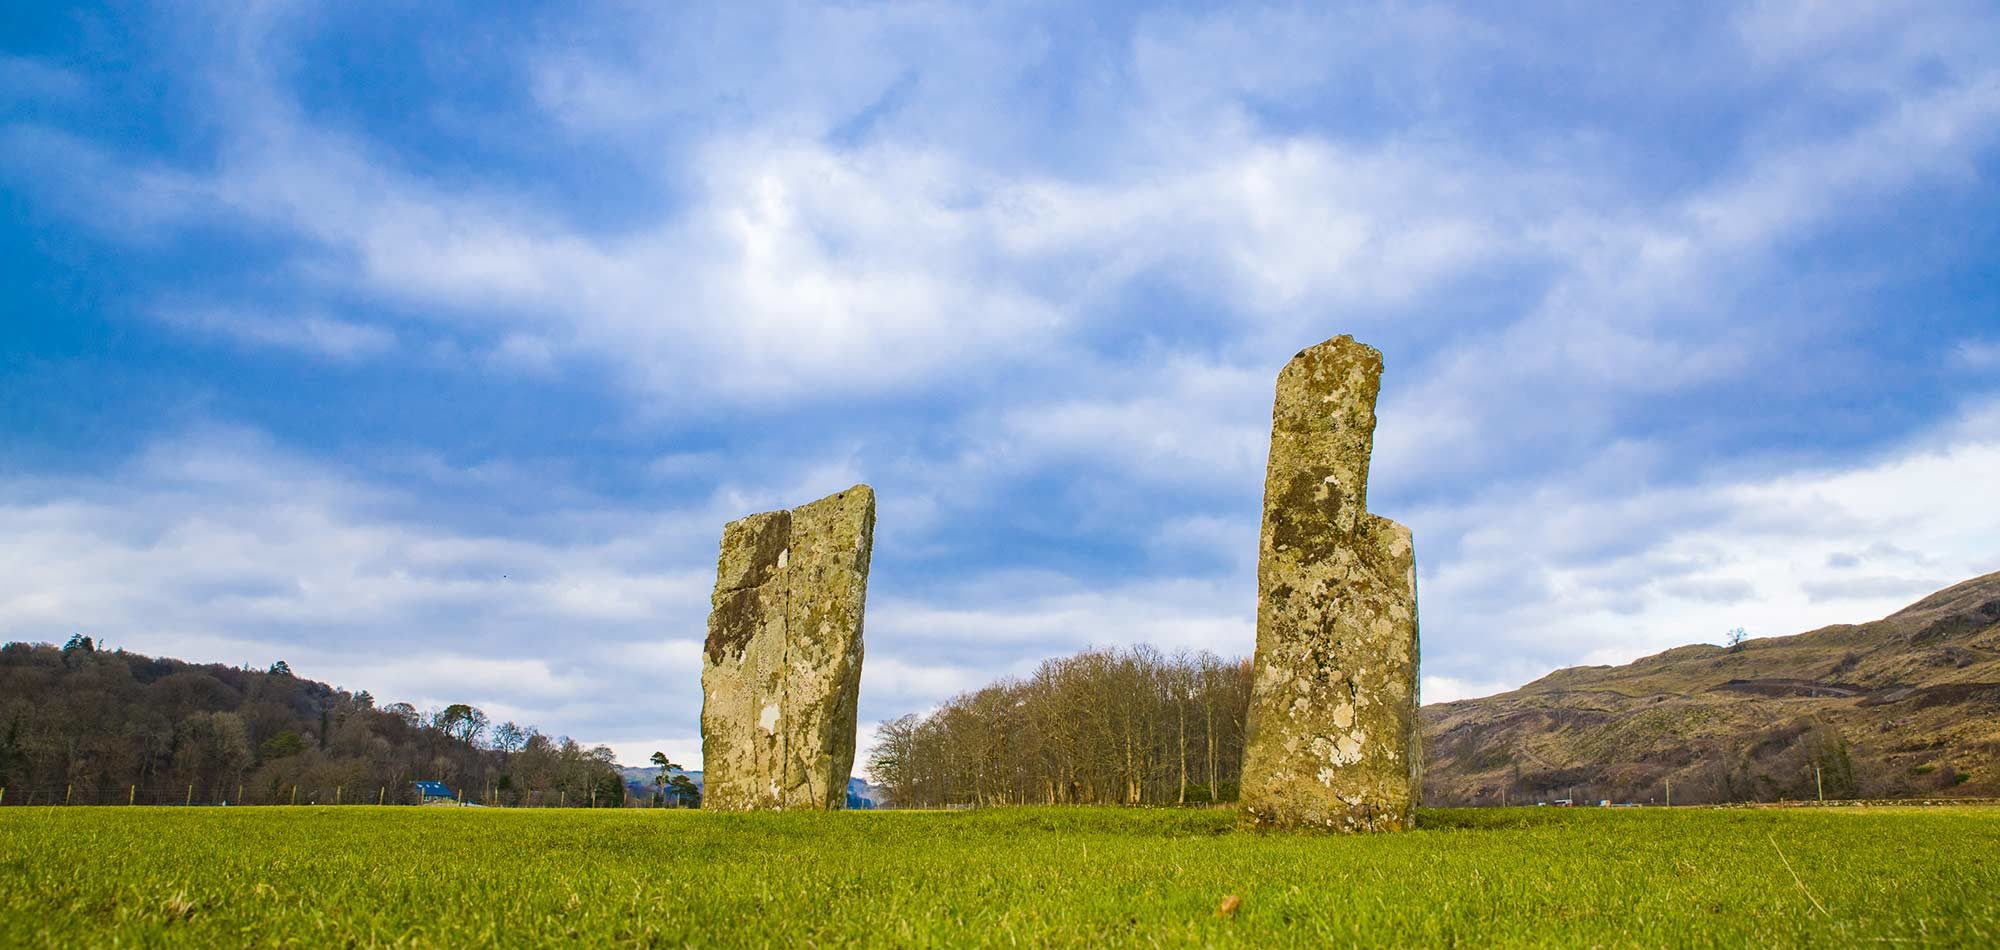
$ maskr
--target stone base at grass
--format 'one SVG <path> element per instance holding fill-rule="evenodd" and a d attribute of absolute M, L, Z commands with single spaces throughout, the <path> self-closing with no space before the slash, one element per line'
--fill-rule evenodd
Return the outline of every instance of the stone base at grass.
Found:
<path fill-rule="evenodd" d="M 1379 352 L 1344 335 L 1300 352 L 1278 376 L 1260 545 L 1257 638 L 1241 798 L 1245 820 L 1257 826 L 1315 828 L 1353 832 L 1413 828 L 1421 784 L 1416 578 L 1412 536 L 1406 527 L 1366 512 L 1367 481 L 1382 361 Z"/>
<path fill-rule="evenodd" d="M 859 485 L 799 508 L 753 515 L 725 525 L 704 655 L 702 723 L 705 809 L 734 810 L 844 807 L 853 762 L 859 680 L 863 655 L 862 628 L 875 513 L 875 494 L 867 485 Z"/>

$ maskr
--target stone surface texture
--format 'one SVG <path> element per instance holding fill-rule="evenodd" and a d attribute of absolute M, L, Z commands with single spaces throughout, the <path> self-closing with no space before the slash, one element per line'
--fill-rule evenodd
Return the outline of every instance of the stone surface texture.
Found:
<path fill-rule="evenodd" d="M 1378 351 L 1343 335 L 1300 352 L 1278 375 L 1260 544 L 1257 637 L 1241 797 L 1246 819 L 1257 825 L 1359 832 L 1413 828 L 1421 781 L 1416 580 L 1411 531 L 1366 511 L 1367 485 L 1382 358 Z"/>
<path fill-rule="evenodd" d="M 863 654 L 862 629 L 876 502 L 870 486 L 859 485 L 795 509 L 755 514 L 724 527 L 704 656 L 702 725 L 705 809 L 843 809 L 855 751 L 856 707 Z"/>

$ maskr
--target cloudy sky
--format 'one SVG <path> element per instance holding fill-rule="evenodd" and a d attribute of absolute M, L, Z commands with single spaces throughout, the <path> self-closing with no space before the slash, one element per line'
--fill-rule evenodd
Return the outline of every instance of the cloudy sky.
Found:
<path fill-rule="evenodd" d="M 721 523 L 869 481 L 881 497 L 860 716 L 870 724 L 1084 647 L 1140 643 L 1240 656 L 1253 646 L 1255 542 L 1274 373 L 1299 347 L 1349 332 L 1386 354 L 1370 507 L 1416 532 L 1427 701 L 1497 692 L 1567 664 L 1619 662 L 1743 626 L 1755 637 L 1873 618 L 2000 561 L 2000 13 L 1988 2 L 1773 2 L 1680 5 L 1434 4 L 1113 6 L 936 4 L 698 5 L 294 4 L 8 5 L 0 35 L 0 640 L 58 641 L 77 631 L 135 651 L 260 666 L 282 657 L 302 674 L 420 705 L 464 701 L 641 759 L 656 748 L 698 762 L 699 652 Z"/>

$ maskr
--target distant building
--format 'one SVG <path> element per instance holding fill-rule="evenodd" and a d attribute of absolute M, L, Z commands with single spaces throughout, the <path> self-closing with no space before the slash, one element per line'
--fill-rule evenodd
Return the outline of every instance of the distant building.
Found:
<path fill-rule="evenodd" d="M 455 798 L 454 794 L 444 783 L 435 781 L 418 781 L 414 783 L 421 802 L 427 802 L 438 799 L 451 800 Z"/>

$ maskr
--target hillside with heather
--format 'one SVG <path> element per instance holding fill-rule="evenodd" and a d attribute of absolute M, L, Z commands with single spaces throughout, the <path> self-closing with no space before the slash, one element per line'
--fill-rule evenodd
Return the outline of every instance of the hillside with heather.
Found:
<path fill-rule="evenodd" d="M 1565 668 L 1508 693 L 1424 707 L 1427 742 L 1426 803 L 1439 805 L 1536 801 L 1575 795 L 1589 800 L 1665 801 L 1670 782 L 1675 803 L 1815 798 L 1883 798 L 2000 795 L 2000 572 L 1945 588 L 1881 620 L 1723 646 L 1686 645 L 1624 665 Z"/>

